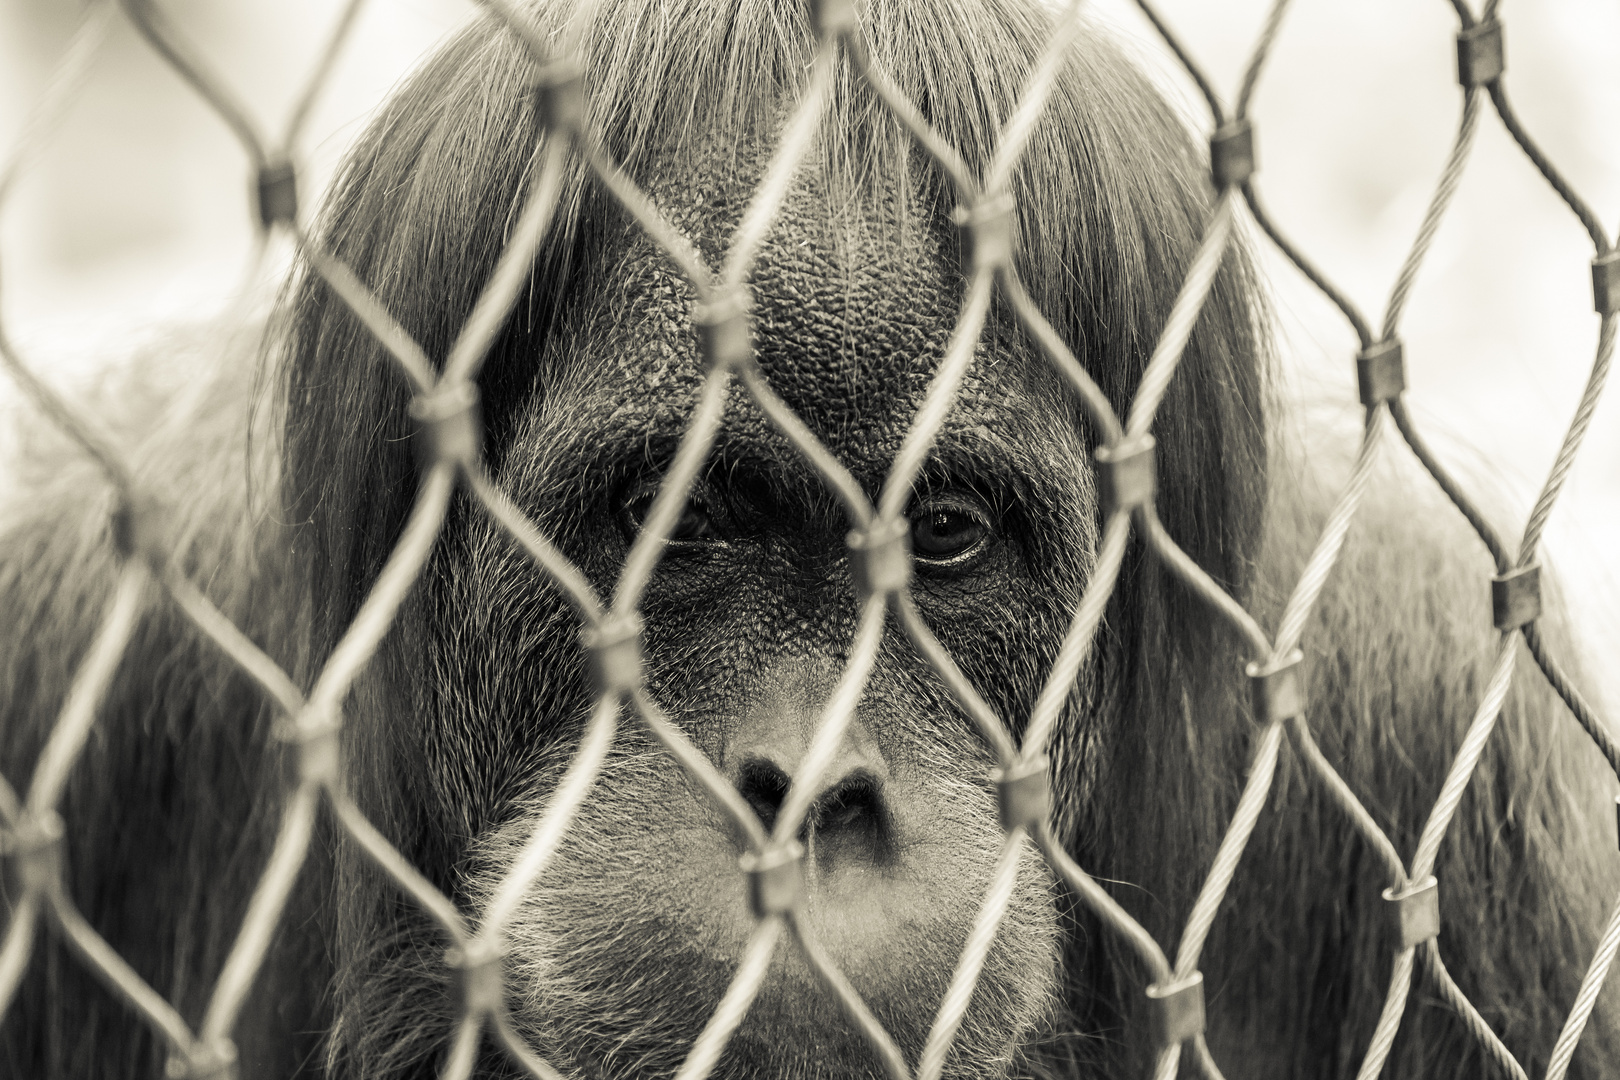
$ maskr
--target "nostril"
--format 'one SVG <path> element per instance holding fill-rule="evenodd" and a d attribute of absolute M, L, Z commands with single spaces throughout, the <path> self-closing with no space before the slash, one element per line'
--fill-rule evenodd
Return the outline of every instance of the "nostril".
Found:
<path fill-rule="evenodd" d="M 885 861 L 891 854 L 892 824 L 881 782 L 865 770 L 857 770 L 844 778 L 817 798 L 808 815 L 809 833 L 813 838 L 818 861 L 829 864 L 840 856 L 855 856 L 876 861 Z"/>
<path fill-rule="evenodd" d="M 875 819 L 881 811 L 881 798 L 875 779 L 863 773 L 856 773 L 845 778 L 815 801 L 810 812 L 810 818 L 817 832 L 859 826 L 864 820 Z"/>
<path fill-rule="evenodd" d="M 737 786 L 740 793 L 758 815 L 766 831 L 772 830 L 791 781 L 789 776 L 775 763 L 763 757 L 753 757 L 744 761 L 739 772 Z"/>

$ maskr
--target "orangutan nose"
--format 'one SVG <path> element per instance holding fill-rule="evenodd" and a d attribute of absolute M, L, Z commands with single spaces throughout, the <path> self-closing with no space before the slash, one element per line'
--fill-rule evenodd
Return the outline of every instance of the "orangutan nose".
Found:
<path fill-rule="evenodd" d="M 796 834 L 805 847 L 807 862 L 821 874 L 832 874 L 845 862 L 886 863 L 894 856 L 894 824 L 885 789 L 888 769 L 880 756 L 872 752 L 873 742 L 856 723 L 822 777 Z M 774 830 L 794 776 L 802 763 L 805 749 L 796 738 L 750 744 L 739 756 L 733 779 L 744 799 L 753 807 L 767 831 Z"/>

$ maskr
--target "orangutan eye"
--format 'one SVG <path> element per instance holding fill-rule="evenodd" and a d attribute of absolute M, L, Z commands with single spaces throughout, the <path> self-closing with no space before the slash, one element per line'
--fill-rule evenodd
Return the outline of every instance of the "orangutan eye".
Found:
<path fill-rule="evenodd" d="M 695 491 L 683 508 L 667 538 L 669 543 L 695 543 L 717 539 L 717 532 L 708 508 Z M 658 493 L 656 487 L 649 487 L 639 492 L 626 503 L 620 514 L 621 524 L 629 540 L 633 542 L 644 526 Z"/>
<path fill-rule="evenodd" d="M 921 561 L 941 563 L 964 560 L 983 548 L 991 536 L 988 516 L 982 508 L 960 500 L 923 500 L 913 508 L 911 515 L 911 541 L 914 557 Z"/>

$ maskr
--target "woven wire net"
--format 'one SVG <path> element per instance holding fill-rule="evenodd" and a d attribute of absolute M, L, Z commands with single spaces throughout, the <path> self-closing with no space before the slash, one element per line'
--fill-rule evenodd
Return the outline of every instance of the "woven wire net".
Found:
<path fill-rule="evenodd" d="M 1150 4 L 1139 5 L 1205 97 L 1214 194 L 1200 245 L 1129 407 L 1121 417 L 1024 290 L 1016 274 L 1011 178 L 1063 65 L 1088 31 L 1077 2 L 1065 6 L 982 175 L 977 177 L 869 56 L 856 3 L 826 0 L 812 6 L 819 46 L 799 98 L 721 266 L 713 268 L 609 155 L 587 121 L 579 19 L 560 42 L 543 35 L 512 0 L 482 3 L 532 56 L 544 134 L 535 175 L 497 266 L 441 367 L 436 365 L 351 270 L 324 250 L 300 223 L 290 152 L 355 20 L 360 0 L 348 3 L 277 141 L 260 131 L 211 64 L 151 0 L 92 3 L 30 128 L 0 178 L 1 199 L 77 90 L 112 19 L 123 17 L 230 127 L 258 173 L 256 211 L 264 232 L 280 230 L 385 348 L 415 390 L 411 411 L 428 451 L 415 506 L 390 559 L 306 694 L 150 542 L 141 488 L 113 437 L 38 379 L 0 326 L 0 359 L 36 406 L 100 465 L 120 493 L 112 531 L 123 560 L 115 591 L 25 790 L 0 780 L 0 840 L 19 884 L 0 946 L 0 1013 L 13 1001 L 38 935 L 56 933 L 167 1044 L 173 1077 L 228 1076 L 235 1068 L 232 1034 L 311 845 L 319 806 L 443 930 L 460 989 L 460 1017 L 440 1075 L 466 1078 L 487 1036 L 536 1078 L 560 1074 L 520 1037 L 505 1008 L 503 933 L 581 807 L 622 723 L 643 723 L 744 834 L 754 928 L 728 989 L 686 1055 L 679 1080 L 701 1080 L 712 1068 L 755 997 L 777 949 L 797 949 L 896 1080 L 939 1077 L 1014 887 L 1021 853 L 1032 843 L 1063 882 L 1146 966 L 1160 1080 L 1189 1064 L 1210 1078 L 1222 1075 L 1205 1042 L 1200 953 L 1271 788 L 1284 742 L 1375 852 L 1398 934 L 1384 1007 L 1358 1075 L 1377 1077 L 1393 1045 L 1418 963 L 1505 1074 L 1526 1073 L 1451 979 L 1437 951 L 1436 857 L 1511 686 L 1521 637 L 1545 679 L 1618 773 L 1620 749 L 1541 640 L 1538 553 L 1544 527 L 1591 420 L 1609 365 L 1620 307 L 1620 258 L 1598 219 L 1522 128 L 1508 101 L 1496 3 L 1477 11 L 1455 0 L 1462 107 L 1451 151 L 1377 328 L 1275 226 L 1256 195 L 1249 104 L 1289 3 L 1278 0 L 1264 21 L 1230 108 Z M 598 700 L 577 751 L 533 831 L 483 910 L 462 911 L 410 864 L 347 796 L 342 781 L 342 706 L 426 564 L 458 488 L 480 502 L 564 592 L 577 612 Z M 279 834 L 199 1027 L 194 1029 L 79 915 L 62 875 L 64 827 L 57 810 L 153 582 L 278 705 L 297 753 L 297 778 L 282 807 Z M 707 379 L 612 597 L 603 597 L 482 469 L 475 380 L 557 212 L 564 170 L 579 159 L 691 282 Z M 658 555 L 708 457 L 731 385 L 738 384 L 814 468 L 848 513 L 860 605 L 850 656 L 773 826 L 768 831 L 742 796 L 664 714 L 643 685 L 638 608 Z M 970 258 L 960 312 L 949 346 L 876 501 L 776 395 L 752 360 L 749 281 L 753 261 L 815 140 L 843 65 L 872 90 L 954 187 Z M 1173 542 L 1155 514 L 1152 425 L 1219 267 L 1244 215 L 1337 307 L 1358 338 L 1357 379 L 1366 422 L 1354 466 L 1274 630 L 1268 631 Z M 1005 846 L 915 1068 L 818 943 L 799 910 L 799 829 L 848 729 L 890 616 L 954 694 L 995 756 Z M 1072 686 L 1087 661 L 1133 533 L 1248 643 L 1256 725 L 1244 789 L 1172 955 L 1069 856 L 1051 831 L 1046 747 Z M 998 294 L 1103 434 L 1097 457 L 1105 514 L 1097 564 L 1021 737 L 977 694 L 909 600 L 908 495 L 948 414 Z M 1588 384 L 1516 548 L 1503 539 L 1425 444 L 1405 405 L 1400 323 L 1415 276 L 1463 174 L 1477 130 L 1491 111 L 1592 239 L 1594 301 L 1602 319 Z M 1500 638 L 1490 677 L 1409 863 L 1314 742 L 1298 675 L 1301 637 L 1360 506 L 1381 448 L 1403 443 L 1472 525 L 1496 563 L 1494 619 Z M 1616 902 L 1549 1060 L 1548 1080 L 1564 1076 L 1620 944 L 1620 901 Z"/>

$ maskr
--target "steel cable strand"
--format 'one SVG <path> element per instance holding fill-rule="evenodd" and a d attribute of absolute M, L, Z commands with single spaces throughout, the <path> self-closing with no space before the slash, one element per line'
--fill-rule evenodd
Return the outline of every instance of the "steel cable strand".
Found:
<path fill-rule="evenodd" d="M 456 466 L 443 462 L 433 465 L 421 483 L 415 503 L 396 543 L 365 600 L 326 660 L 309 695 L 304 715 L 319 718 L 339 716 L 341 703 L 391 627 L 398 610 L 415 586 L 438 538 L 456 483 Z"/>
<path fill-rule="evenodd" d="M 166 14 L 153 0 L 120 0 L 131 22 L 150 46 L 176 74 L 180 76 L 226 125 L 247 153 L 256 169 L 263 169 L 271 159 L 263 138 L 244 105 L 229 87 L 176 31 Z"/>
<path fill-rule="evenodd" d="M 838 1001 L 851 1021 L 857 1026 L 878 1055 L 883 1068 L 890 1080 L 913 1080 L 899 1048 L 890 1034 L 875 1017 L 844 974 L 832 962 L 805 922 L 800 911 L 794 910 L 786 914 L 787 927 L 814 973 Z"/>
<path fill-rule="evenodd" d="M 632 616 L 636 611 L 669 536 L 677 525 L 699 472 L 707 461 L 722 420 L 728 397 L 731 374 L 725 367 L 715 367 L 704 377 L 697 405 L 690 419 L 622 567 L 612 600 L 612 615 L 622 619 Z"/>
<path fill-rule="evenodd" d="M 291 893 L 309 853 L 321 790 L 318 781 L 307 779 L 300 783 L 283 807 L 281 823 L 269 857 L 255 887 L 233 943 L 214 986 L 200 1031 L 200 1039 L 209 1045 L 229 1038 L 253 983 L 260 970 Z"/>
<path fill-rule="evenodd" d="M 996 279 L 1002 293 L 1011 305 L 1015 316 L 1028 333 L 1033 337 L 1048 361 L 1079 399 L 1088 416 L 1097 427 L 1099 445 L 1111 446 L 1123 438 L 1123 426 L 1106 395 L 1080 363 L 1058 333 L 1028 295 L 1014 267 L 1009 264 L 1000 268 Z"/>
<path fill-rule="evenodd" d="M 1593 1010 L 1620 947 L 1620 899 L 1617 899 L 1605 925 L 1597 949 L 1579 988 L 1574 1003 L 1553 1050 L 1544 1080 L 1563 1080 L 1577 1045 Z"/>
<path fill-rule="evenodd" d="M 1214 1059 L 1208 1047 L 1205 1035 L 1201 1033 L 1191 1040 L 1194 1056 L 1194 1062 L 1198 1069 L 1203 1072 L 1206 1080 L 1225 1080 L 1224 1076 Z"/>
<path fill-rule="evenodd" d="M 1202 240 L 1175 299 L 1150 359 L 1144 369 L 1125 422 L 1126 438 L 1135 440 L 1148 433 L 1157 410 L 1177 369 L 1225 254 L 1232 227 L 1234 195 L 1231 188 L 1221 194 L 1206 223 Z"/>
<path fill-rule="evenodd" d="M 1395 397 L 1388 404 L 1391 414 L 1403 438 L 1419 461 L 1452 503 L 1465 518 L 1487 548 L 1499 573 L 1505 573 L 1512 568 L 1512 561 L 1500 536 L 1457 482 L 1439 461 L 1417 430 L 1403 400 Z"/>
<path fill-rule="evenodd" d="M 106 39 L 114 5 L 111 0 L 99 0 L 87 7 L 63 54 L 55 66 L 44 91 L 25 117 L 23 129 L 0 170 L 0 212 L 4 209 L 27 163 L 44 146 L 88 81 L 93 61 Z M 78 444 L 128 498 L 136 488 L 120 450 L 102 433 L 93 428 L 27 365 L 0 321 L 0 361 L 20 389 L 55 426 Z"/>
<path fill-rule="evenodd" d="M 1213 1058 L 1204 1035 L 1201 1033 L 1184 1043 L 1178 1043 L 1165 1048 L 1161 1052 L 1154 1071 L 1154 1080 L 1173 1080 L 1177 1075 L 1185 1047 L 1191 1044 L 1193 1068 L 1202 1073 L 1206 1080 L 1225 1080 L 1224 1075 Z"/>
<path fill-rule="evenodd" d="M 1311 733 L 1305 715 L 1301 713 L 1290 719 L 1289 728 L 1293 743 L 1299 756 L 1325 785 L 1330 797 L 1347 816 L 1389 874 L 1391 888 L 1404 889 L 1408 883 L 1406 869 L 1393 842 L 1379 826 L 1342 776 L 1326 758 Z"/>
<path fill-rule="evenodd" d="M 502 950 L 504 929 L 540 877 L 589 794 L 615 738 L 622 699 L 618 693 L 602 693 L 598 699 L 580 743 L 542 813 L 481 916 L 474 944 L 490 951 Z"/>
<path fill-rule="evenodd" d="M 365 0 L 349 0 L 340 12 L 337 22 L 328 34 L 323 47 L 289 115 L 280 144 L 284 151 L 289 151 L 311 114 L 316 100 L 328 81 L 345 44 L 351 35 Z"/>
<path fill-rule="evenodd" d="M 1469 1030 L 1484 1047 L 1503 1073 L 1514 1080 L 1529 1080 L 1524 1069 L 1457 985 L 1446 968 L 1439 954 L 1436 939 L 1430 939 L 1417 946 L 1428 977 L 1434 981 L 1445 999 L 1460 1016 Z"/>
<path fill-rule="evenodd" d="M 480 466 L 466 469 L 468 486 L 496 523 L 515 539 L 539 568 L 557 585 L 584 621 L 590 626 L 598 626 L 606 616 L 602 601 L 583 574 L 515 504 Z"/>
<path fill-rule="evenodd" d="M 734 235 L 721 274 L 724 289 L 742 290 L 758 251 L 789 192 L 791 182 L 803 166 L 828 111 L 841 38 L 835 34 L 824 38 L 812 63 L 811 83 L 797 105 L 767 168 L 765 177 L 755 192 Z M 870 523 L 873 510 L 858 482 L 774 391 L 755 365 L 747 363 L 736 374 L 771 423 L 784 434 L 841 501 L 857 529 Z"/>
<path fill-rule="evenodd" d="M 620 206 L 629 212 L 641 229 L 694 286 L 701 302 L 713 301 L 715 283 L 712 273 L 689 237 L 670 222 L 657 205 L 608 155 L 592 133 L 586 131 L 578 136 L 586 160 L 592 171 Z"/>
<path fill-rule="evenodd" d="M 1274 245 L 1307 279 L 1320 292 L 1336 307 L 1350 324 L 1362 349 L 1370 348 L 1374 343 L 1371 329 L 1359 309 L 1326 277 L 1324 273 L 1283 234 L 1264 207 L 1252 182 L 1246 180 L 1240 187 L 1252 218 Z"/>
<path fill-rule="evenodd" d="M 918 1066 L 915 1080 L 939 1080 L 950 1048 L 964 1018 L 996 933 L 1011 902 L 1026 834 L 1021 825 L 1008 831 L 987 889 L 931 1027 Z"/>
<path fill-rule="evenodd" d="M 1155 508 L 1150 503 L 1136 508 L 1135 515 L 1138 528 L 1155 555 L 1193 591 L 1245 637 L 1253 655 L 1263 658 L 1272 655 L 1273 649 L 1270 639 L 1252 615 L 1174 542 L 1158 517 Z"/>
<path fill-rule="evenodd" d="M 886 597 L 875 594 L 864 599 L 846 663 L 833 693 L 823 711 L 809 746 L 794 773 L 779 807 L 770 838 L 771 846 L 784 847 L 793 841 L 804 825 L 807 813 L 820 792 L 821 780 L 839 752 L 875 662 L 885 627 Z"/>
<path fill-rule="evenodd" d="M 804 164 L 829 108 L 839 51 L 836 37 L 822 42 L 812 61 L 810 82 L 798 101 L 766 169 L 764 177 L 754 193 L 737 228 L 719 274 L 721 286 L 729 291 L 742 289 L 751 272 L 756 256 L 789 193 L 792 182 Z"/>
<path fill-rule="evenodd" d="M 459 1021 L 443 1066 L 438 1074 L 438 1080 L 468 1080 L 475 1064 L 483 1032 L 483 1016 L 464 1012 Z"/>
<path fill-rule="evenodd" d="M 1119 509 L 1109 519 L 1105 526 L 1095 562 L 1083 594 L 1029 719 L 1024 735 L 1020 762 L 1030 765 L 1042 755 L 1081 670 L 1089 660 L 1097 631 L 1116 586 L 1130 534 L 1130 513 Z"/>
<path fill-rule="evenodd" d="M 230 128 L 259 173 L 258 225 L 235 299 L 228 304 L 222 324 L 233 327 L 244 321 L 253 299 L 253 286 L 264 264 L 269 230 L 279 223 L 287 226 L 296 246 L 302 242 L 296 218 L 296 172 L 291 165 L 292 147 L 313 110 L 314 103 L 330 78 L 343 47 L 351 35 L 364 0 L 348 0 L 327 35 L 324 44 L 289 113 L 281 142 L 271 146 L 248 116 L 245 108 L 215 71 L 211 71 L 152 0 L 123 0 L 123 6 L 140 34 L 160 56 Z M 284 216 L 269 217 L 264 201 L 266 179 L 277 166 L 287 171 L 274 182 L 287 184 L 292 201 Z M 269 324 L 260 329 L 260 347 Z"/>
<path fill-rule="evenodd" d="M 86 4 L 62 54 L 53 66 L 44 89 L 23 118 L 22 129 L 0 168 L 0 205 L 8 200 L 25 166 L 59 128 L 73 104 L 83 91 L 92 69 L 92 64 L 105 41 L 115 7 L 113 0 L 93 0 Z"/>
<path fill-rule="evenodd" d="M 127 502 L 137 489 L 122 452 L 105 434 L 95 430 L 54 390 L 34 373 L 10 338 L 4 326 L 0 323 L 0 366 L 4 367 L 13 381 L 51 423 L 81 447 L 118 489 Z"/>
<path fill-rule="evenodd" d="M 1606 254 L 1610 248 L 1604 229 L 1596 215 L 1574 190 L 1520 123 L 1507 98 L 1501 76 L 1486 84 L 1494 106 L 1505 128 L 1543 177 L 1580 221 L 1593 243 L 1597 255 Z"/>
<path fill-rule="evenodd" d="M 955 396 L 988 309 L 989 275 L 982 268 L 972 282 L 949 350 L 894 462 L 880 502 L 880 518 L 897 515 L 896 499 L 907 489 Z M 1014 829 L 983 905 L 940 1008 L 919 1064 L 919 1077 L 936 1080 L 964 1015 L 982 966 L 1013 891 L 1022 831 Z M 1006 171 L 1021 145 L 1019 119 L 1031 127 L 1038 109 L 1029 105 L 1032 94 L 1024 94 L 1024 106 L 1009 127 L 1014 134 L 1013 147 L 1003 146 L 997 156 Z M 1047 59 L 1031 81 L 1036 85 L 1056 72 L 1053 59 L 1068 43 L 1061 40 L 1047 51 Z M 840 730 L 826 723 L 815 742 L 824 742 Z M 811 790 L 795 778 L 794 790 Z M 952 663 L 947 669 L 962 682 Z M 808 765 L 799 770 L 816 775 Z M 796 822 L 799 814 L 783 814 Z M 779 818 L 778 833 L 785 826 Z"/>
<path fill-rule="evenodd" d="M 1601 324 L 1596 357 L 1573 419 L 1560 447 L 1548 478 L 1531 512 L 1519 550 L 1518 566 L 1523 567 L 1534 562 L 1543 529 L 1566 479 L 1590 425 L 1609 373 L 1615 344 L 1617 326 L 1620 326 L 1620 312 L 1604 316 Z"/>
<path fill-rule="evenodd" d="M 464 948 L 472 938 L 465 919 L 448 897 L 415 868 L 363 813 L 342 788 L 328 785 L 325 792 L 334 817 L 345 832 L 386 876 L 392 880 L 437 923 L 454 946 Z"/>
<path fill-rule="evenodd" d="M 292 233 L 300 255 L 397 363 L 417 394 L 428 392 L 438 381 L 434 366 L 417 342 L 392 315 L 350 267 L 328 254 L 300 227 L 295 225 Z"/>
<path fill-rule="evenodd" d="M 587 0 L 574 6 L 574 12 L 562 28 L 562 46 L 555 49 L 534 22 L 532 17 L 509 0 L 474 0 L 489 10 L 523 45 L 537 65 L 543 67 L 553 62 L 555 56 L 579 56 L 584 53 L 586 25 L 589 17 L 596 14 L 597 0 Z"/>
<path fill-rule="evenodd" d="M 875 511 L 859 482 L 837 458 L 774 391 L 755 365 L 748 365 L 737 371 L 737 377 L 773 426 L 784 435 L 843 505 L 853 527 L 864 530 L 872 524 Z"/>
<path fill-rule="evenodd" d="M 147 576 L 144 565 L 138 560 L 127 560 L 104 615 L 83 659 L 79 662 L 67 695 L 36 762 L 26 796 L 21 802 L 8 782 L 4 789 L 6 847 L 14 843 L 17 829 L 25 822 L 39 826 L 54 817 L 72 771 L 90 734 L 107 689 L 125 653 L 141 611 Z M 26 887 L 13 906 L 4 945 L 0 947 L 0 1017 L 5 1014 L 25 975 L 40 907 L 55 910 L 54 898 L 38 896 L 38 889 Z M 61 890 L 59 879 L 47 887 Z"/>
<path fill-rule="evenodd" d="M 1126 437 L 1137 440 L 1145 436 L 1181 359 L 1224 257 L 1232 229 L 1233 204 L 1236 198 L 1231 184 L 1217 192 L 1217 202 L 1205 224 L 1201 243 L 1177 294 L 1153 352 L 1143 372 L 1126 418 Z M 1224 112 L 1210 82 L 1148 0 L 1138 0 L 1138 5 L 1205 96 L 1217 131 L 1224 126 Z M 1289 0 L 1275 0 L 1251 53 L 1241 85 L 1236 115 L 1241 120 L 1280 25 Z M 1067 350 L 1055 351 L 1047 347 L 1060 371 L 1067 371 Z M 1165 1054 L 1160 1069 L 1174 1072 L 1177 1054 Z M 1160 527 L 1156 547 L 1165 549 L 1168 539 Z M 1144 516 L 1157 523 L 1150 503 Z M 1042 318 L 1035 329 L 1048 328 Z M 1077 384 L 1084 393 L 1088 380 Z M 1217 599 L 1211 597 L 1222 610 L 1228 610 Z M 1113 419 L 1111 410 L 1100 414 Z M 1198 579 L 1183 573 L 1190 582 Z"/>
<path fill-rule="evenodd" d="M 1440 843 L 1488 739 L 1511 682 L 1514 633 L 1503 633 L 1496 663 L 1480 706 L 1460 748 L 1420 838 L 1409 879 L 1421 882 L 1431 875 Z M 1415 948 L 1408 946 L 1397 951 L 1392 968 L 1390 986 L 1371 1041 L 1356 1080 L 1376 1080 L 1391 1049 L 1403 1015 L 1412 980 Z"/>
<path fill-rule="evenodd" d="M 42 901 L 39 890 L 25 887 L 19 895 L 9 899 L 8 920 L 4 934 L 0 938 L 0 1022 L 4 1018 L 25 973 L 30 958 Z M 22 814 L 22 803 L 16 791 L 4 776 L 0 774 L 0 858 L 17 856 L 17 830 Z"/>
<path fill-rule="evenodd" d="M 1433 196 L 1428 206 L 1413 244 L 1400 269 L 1386 307 L 1381 340 L 1387 342 L 1393 339 L 1417 273 L 1432 244 L 1443 216 L 1453 199 L 1472 148 L 1478 125 L 1480 95 L 1478 86 L 1465 91 L 1464 106 L 1459 128 Z"/>
<path fill-rule="evenodd" d="M 1385 428 L 1383 408 L 1375 406 L 1366 411 L 1363 435 L 1350 480 L 1336 501 L 1321 535 L 1284 609 L 1269 662 L 1276 663 L 1284 659 L 1298 646 L 1308 620 L 1330 575 L 1337 564 L 1344 542 L 1367 488 Z"/>
<path fill-rule="evenodd" d="M 497 1002 L 476 1011 L 464 1009 L 452 1041 L 451 1049 L 438 1076 L 438 1080 L 469 1080 L 477 1063 L 479 1049 L 487 1032 L 522 1071 L 535 1080 L 565 1080 L 562 1074 L 534 1052 L 515 1029 L 503 1002 Z"/>
<path fill-rule="evenodd" d="M 1439 795 L 1422 832 L 1413 859 L 1410 878 L 1421 882 L 1433 872 L 1440 845 L 1493 730 L 1512 682 L 1516 632 L 1505 632 L 1500 635 L 1496 659 L 1479 707 L 1465 735 Z"/>
<path fill-rule="evenodd" d="M 961 155 L 923 117 L 917 107 L 900 89 L 881 66 L 871 56 L 862 38 L 855 33 L 844 38 L 847 54 L 862 82 L 875 93 L 886 110 L 900 122 L 910 136 L 948 177 L 956 191 L 958 202 L 962 205 L 973 205 L 980 190 Z"/>
<path fill-rule="evenodd" d="M 547 137 L 537 154 L 542 160 L 511 236 L 503 247 L 496 264 L 450 348 L 441 377 L 441 385 L 456 385 L 476 379 L 494 340 L 509 318 L 521 291 L 530 283 L 534 259 L 553 221 L 561 197 L 568 160 L 567 141 L 553 134 Z"/>
<path fill-rule="evenodd" d="M 1148 970 L 1151 981 L 1163 984 L 1173 980 L 1170 962 L 1160 945 L 1141 924 L 1065 851 L 1051 830 L 1049 822 L 1042 822 L 1034 837 L 1037 847 L 1060 878 L 1090 910 L 1102 920 L 1107 927 L 1126 941 Z"/>
<path fill-rule="evenodd" d="M 259 686 L 280 708 L 287 719 L 297 717 L 305 707 L 305 697 L 287 673 L 206 597 L 196 585 L 171 566 L 166 569 L 160 581 L 171 598 L 193 625 Z"/>
<path fill-rule="evenodd" d="M 1282 722 L 1275 720 L 1266 725 L 1253 752 L 1248 778 L 1235 811 L 1185 925 L 1176 957 L 1173 977 L 1178 981 L 1188 979 L 1196 970 L 1201 951 L 1271 789 L 1282 740 Z"/>
<path fill-rule="evenodd" d="M 1275 0 L 1267 15 L 1245 67 L 1234 109 L 1234 117 L 1241 120 L 1245 117 L 1263 65 L 1269 55 L 1280 29 L 1282 19 L 1289 5 L 1289 0 Z"/>
<path fill-rule="evenodd" d="M 760 919 L 751 935 L 737 970 L 715 1010 L 695 1041 L 674 1080 L 702 1080 L 710 1073 L 727 1043 L 759 992 L 784 928 L 784 916 L 772 914 Z"/>
<path fill-rule="evenodd" d="M 1153 1072 L 1153 1080 L 1174 1080 L 1178 1074 L 1182 1048 L 1182 1044 L 1176 1043 L 1161 1048 Z"/>
<path fill-rule="evenodd" d="M 438 923 L 456 949 L 466 951 L 471 940 L 467 924 L 453 903 L 419 872 L 366 817 L 341 788 L 327 784 L 326 791 L 334 816 L 343 830 L 387 877 L 397 885 Z M 469 1074 L 483 1026 L 483 1016 L 464 1011 L 439 1080 L 464 1080 Z"/>
<path fill-rule="evenodd" d="M 1152 25 L 1200 91 L 1205 100 L 1217 128 L 1225 122 L 1225 114 L 1221 102 L 1212 85 L 1166 22 L 1148 0 L 1137 0 L 1137 5 Z"/>
<path fill-rule="evenodd" d="M 1597 746 L 1616 775 L 1620 777 L 1620 746 L 1610 734 L 1607 725 L 1592 709 L 1561 668 L 1546 651 L 1537 622 L 1524 624 L 1521 630 L 1529 650 L 1548 682 L 1564 701 L 1588 735 Z"/>
<path fill-rule="evenodd" d="M 1016 760 L 1017 749 L 1006 725 L 972 685 L 952 658 L 925 623 L 908 591 L 898 596 L 897 610 L 903 629 L 923 660 L 942 680 L 953 697 L 962 708 L 998 761 L 1005 765 Z"/>
<path fill-rule="evenodd" d="M 495 1036 L 511 1058 L 525 1071 L 536 1080 L 565 1080 L 562 1074 L 538 1056 L 523 1040 L 514 1027 L 507 1011 L 503 1006 L 485 1020 L 491 1027 Z"/>
<path fill-rule="evenodd" d="M 286 133 L 279 148 L 269 147 L 238 97 L 177 32 L 172 23 L 153 0 L 120 0 L 129 17 L 146 41 L 231 129 L 257 168 L 262 169 L 276 160 L 285 158 L 312 110 L 314 101 L 329 79 L 341 50 L 351 33 L 364 0 L 348 0 L 331 32 L 289 115 Z"/>
<path fill-rule="evenodd" d="M 28 967 L 43 902 L 38 890 L 27 890 L 10 902 L 8 923 L 4 937 L 0 941 L 0 1020 L 6 1015 Z"/>
<path fill-rule="evenodd" d="M 756 811 L 745 801 L 734 785 L 724 778 L 710 759 L 679 731 L 643 687 L 634 692 L 633 699 L 641 720 L 681 767 L 706 790 L 747 839 L 753 850 L 762 851 L 769 845 L 769 838 Z"/>
<path fill-rule="evenodd" d="M 879 521 L 897 519 L 912 496 L 912 489 L 938 434 L 953 406 L 983 330 L 994 290 L 993 271 L 981 267 L 974 274 L 964 295 L 957 322 L 939 367 L 930 381 L 923 401 L 916 413 L 892 464 L 877 503 Z"/>
<path fill-rule="evenodd" d="M 1068 53 L 1078 38 L 1082 27 L 1079 15 L 1083 0 L 1068 0 L 1063 9 L 1054 16 L 1049 39 L 1019 92 L 1013 114 L 1000 130 L 984 183 L 984 197 L 988 199 L 1006 193 L 1016 167 L 1036 126 L 1046 113 L 1048 104 L 1059 74 L 1069 59 Z"/>
<path fill-rule="evenodd" d="M 35 817 L 56 811 L 71 773 L 85 746 L 114 675 L 122 661 L 144 607 L 149 574 L 141 560 L 126 560 L 99 626 L 75 672 L 70 688 L 36 763 L 24 804 L 26 814 Z"/>
<path fill-rule="evenodd" d="M 1394 959 L 1389 988 L 1367 1052 L 1357 1073 L 1356 1080 L 1377 1080 L 1393 1045 L 1393 1041 L 1403 1015 L 1410 990 L 1414 966 L 1414 948 L 1408 947 L 1397 952 Z"/>
<path fill-rule="evenodd" d="M 178 1058 L 188 1058 L 201 1047 L 179 1012 L 140 976 L 117 951 L 113 949 L 87 921 L 57 883 L 45 899 L 46 906 L 60 935 L 77 954 L 84 965 L 118 999 L 124 1002 L 162 1038 Z"/>

